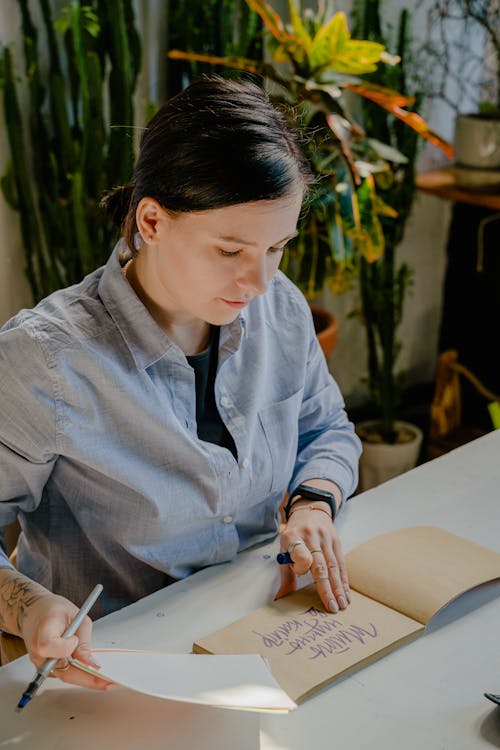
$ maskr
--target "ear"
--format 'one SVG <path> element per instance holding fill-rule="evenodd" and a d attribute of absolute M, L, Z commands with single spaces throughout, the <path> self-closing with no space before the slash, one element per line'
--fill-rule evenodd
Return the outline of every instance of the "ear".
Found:
<path fill-rule="evenodd" d="M 158 232 L 160 223 L 165 219 L 165 213 L 158 202 L 154 198 L 146 197 L 140 200 L 136 210 L 136 222 L 138 230 L 146 244 L 153 244 L 158 238 Z"/>

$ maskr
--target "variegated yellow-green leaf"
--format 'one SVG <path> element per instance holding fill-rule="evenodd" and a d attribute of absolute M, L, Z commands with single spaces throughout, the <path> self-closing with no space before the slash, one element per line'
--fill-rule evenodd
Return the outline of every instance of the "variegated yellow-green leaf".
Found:
<path fill-rule="evenodd" d="M 346 44 L 344 48 L 329 61 L 328 67 L 349 75 L 361 75 L 375 71 L 384 47 L 374 42 L 359 42 L 351 41 Z"/>
<path fill-rule="evenodd" d="M 374 220 L 369 228 L 363 228 L 359 230 L 354 229 L 348 230 L 347 234 L 361 255 L 366 259 L 368 263 L 372 263 L 378 260 L 383 256 L 384 250 L 384 237 L 380 223 L 378 219 L 374 216 Z"/>
<path fill-rule="evenodd" d="M 345 13 L 338 12 L 325 24 L 319 29 L 314 38 L 309 55 L 309 61 L 312 69 L 323 67 L 341 51 L 350 38 L 350 33 L 347 24 Z"/>
<path fill-rule="evenodd" d="M 291 24 L 296 38 L 304 49 L 308 54 L 312 46 L 312 39 L 304 25 L 300 16 L 295 6 L 294 0 L 289 0 L 289 8 Z"/>
<path fill-rule="evenodd" d="M 378 195 L 374 194 L 372 198 L 373 202 L 374 209 L 377 215 L 389 217 L 394 219 L 398 217 L 398 212 L 381 199 Z"/>
<path fill-rule="evenodd" d="M 277 45 L 272 54 L 272 58 L 273 62 L 280 63 L 286 63 L 290 62 L 290 55 L 287 48 L 282 44 Z"/>
<path fill-rule="evenodd" d="M 340 51 L 342 55 L 356 56 L 361 64 L 375 64 L 380 62 L 381 56 L 385 50 L 385 46 L 379 43 L 365 40 L 354 40 L 350 39 L 345 45 L 344 48 Z"/>
<path fill-rule="evenodd" d="M 290 41 L 285 44 L 277 44 L 273 51 L 272 56 L 273 62 L 280 63 L 284 63 L 293 62 L 291 63 L 301 65 L 306 59 L 306 53 L 302 46 L 298 45 L 293 41 Z"/>
<path fill-rule="evenodd" d="M 334 273 L 329 282 L 329 287 L 334 295 L 341 295 L 350 289 L 356 276 L 356 269 L 352 265 L 345 263 L 337 265 Z"/>
<path fill-rule="evenodd" d="M 345 57 L 343 56 L 335 58 L 331 63 L 331 67 L 339 73 L 347 74 L 360 75 L 375 72 L 378 66 L 372 64 L 368 65 L 361 64 L 356 61 L 355 58 Z"/>

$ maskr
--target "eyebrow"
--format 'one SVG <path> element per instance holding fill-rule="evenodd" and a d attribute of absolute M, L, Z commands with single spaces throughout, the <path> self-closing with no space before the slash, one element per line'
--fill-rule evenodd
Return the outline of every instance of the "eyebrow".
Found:
<path fill-rule="evenodd" d="M 259 243 L 257 243 L 247 240 L 233 236 L 221 236 L 217 239 L 227 242 L 229 242 L 251 246 L 255 246 Z M 291 234 L 276 243 L 272 246 L 277 246 L 299 235 L 297 230 Z"/>

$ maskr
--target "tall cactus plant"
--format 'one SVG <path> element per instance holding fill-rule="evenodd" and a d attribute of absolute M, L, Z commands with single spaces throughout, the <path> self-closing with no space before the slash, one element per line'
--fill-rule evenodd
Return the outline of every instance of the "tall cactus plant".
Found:
<path fill-rule="evenodd" d="M 412 269 L 405 263 L 398 262 L 396 250 L 402 241 L 415 196 L 415 174 L 420 135 L 371 102 L 365 100 L 362 111 L 364 126 L 373 138 L 389 144 L 404 156 L 404 160 L 391 163 L 391 170 L 378 177 L 377 194 L 390 210 L 380 217 L 385 249 L 383 256 L 371 265 L 362 257 L 359 276 L 360 304 L 356 312 L 365 329 L 367 346 L 367 382 L 371 399 L 377 409 L 378 419 L 371 432 L 361 435 L 365 441 L 392 443 L 399 441 L 395 426 L 396 414 L 404 381 L 403 374 L 397 371 L 397 362 L 402 346 L 398 338 L 398 329 L 401 322 L 406 295 L 412 281 Z M 404 95 L 412 94 L 414 101 L 410 111 L 417 113 L 423 98 L 420 81 L 411 81 L 407 66 L 410 59 L 409 12 L 405 8 L 400 12 L 397 30 L 397 53 L 402 63 L 395 68 L 378 70 L 370 77 L 374 84 L 393 87 Z M 353 13 L 356 31 L 366 38 L 385 44 L 382 29 L 381 0 L 355 0 Z"/>
<path fill-rule="evenodd" d="M 28 0 L 18 0 L 22 23 L 24 66 L 29 92 L 29 113 L 22 113 L 19 104 L 17 73 L 11 50 L 7 46 L 0 51 L 5 116 L 11 159 L 1 180 L 3 196 L 19 214 L 25 254 L 25 266 L 35 302 L 58 288 L 78 281 L 107 258 L 114 232 L 98 208 L 103 192 L 130 179 L 134 158 L 132 130 L 134 117 L 133 95 L 140 64 L 140 42 L 134 19 L 133 0 L 72 0 L 55 24 L 50 0 L 38 0 L 48 49 L 48 66 L 40 65 L 39 32 L 33 21 Z"/>

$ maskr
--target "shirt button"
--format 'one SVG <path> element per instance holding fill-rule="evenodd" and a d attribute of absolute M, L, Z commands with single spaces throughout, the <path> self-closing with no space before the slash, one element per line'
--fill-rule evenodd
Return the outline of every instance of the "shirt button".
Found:
<path fill-rule="evenodd" d="M 231 401 L 232 400 L 227 397 L 222 397 L 220 400 L 220 405 L 225 408 L 230 407 L 232 403 Z"/>
<path fill-rule="evenodd" d="M 223 518 L 223 522 L 226 524 L 228 524 L 232 523 L 233 519 L 234 518 L 230 515 L 228 515 Z"/>
<path fill-rule="evenodd" d="M 250 462 L 248 458 L 249 457 L 245 457 L 242 461 L 241 466 L 246 469 L 249 466 Z"/>

